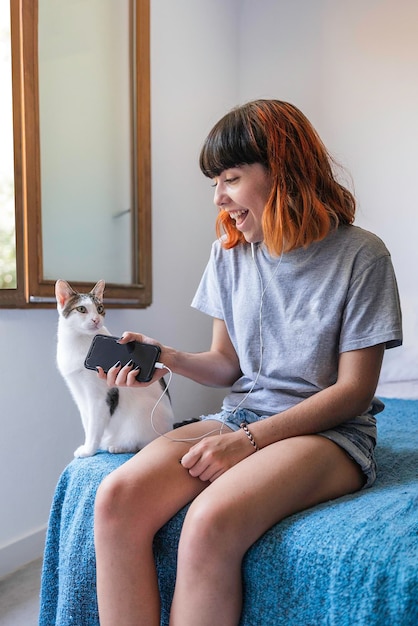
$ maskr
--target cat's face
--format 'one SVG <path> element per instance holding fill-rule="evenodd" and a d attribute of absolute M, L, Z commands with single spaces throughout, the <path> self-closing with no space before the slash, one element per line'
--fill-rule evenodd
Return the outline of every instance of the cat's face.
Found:
<path fill-rule="evenodd" d="M 77 332 L 85 334 L 94 335 L 103 327 L 104 323 L 105 309 L 103 303 L 103 295 L 105 284 L 103 280 L 99 281 L 92 290 L 92 291 L 86 294 L 81 294 L 76 291 L 64 280 L 57 280 L 55 287 L 55 291 L 57 302 L 57 309 L 65 325 Z"/>

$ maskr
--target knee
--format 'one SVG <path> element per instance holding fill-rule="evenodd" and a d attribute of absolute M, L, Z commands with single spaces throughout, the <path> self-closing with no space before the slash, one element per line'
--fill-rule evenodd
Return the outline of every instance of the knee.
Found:
<path fill-rule="evenodd" d="M 194 502 L 190 507 L 183 526 L 179 547 L 179 559 L 183 558 L 190 563 L 194 561 L 199 564 L 220 559 L 224 559 L 227 554 L 231 554 L 234 550 L 233 531 L 233 524 L 228 515 L 228 511 L 222 507 L 206 503 L 203 498 Z"/>
<path fill-rule="evenodd" d="M 95 532 L 96 538 L 104 537 L 108 542 L 113 536 L 120 539 L 123 536 L 127 538 L 135 527 L 141 526 L 143 529 L 142 519 L 138 521 L 138 505 L 141 509 L 140 499 L 140 495 L 136 493 L 131 481 L 125 479 L 123 475 L 119 476 L 116 472 L 107 476 L 102 482 L 98 488 L 95 501 L 94 520 Z M 137 523 L 141 520 L 141 524 Z"/>
<path fill-rule="evenodd" d="M 118 515 L 118 512 L 122 513 L 127 509 L 126 505 L 127 495 L 124 482 L 116 478 L 111 474 L 104 478 L 97 491 L 95 501 L 95 512 L 94 510 L 95 525 L 101 525 L 115 523 L 123 517 Z"/>

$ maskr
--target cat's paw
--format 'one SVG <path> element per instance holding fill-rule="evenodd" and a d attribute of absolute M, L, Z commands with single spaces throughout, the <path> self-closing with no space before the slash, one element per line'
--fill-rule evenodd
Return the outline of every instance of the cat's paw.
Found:
<path fill-rule="evenodd" d="M 96 453 L 96 450 L 84 444 L 75 449 L 74 456 L 76 458 L 84 458 L 92 456 Z"/>
<path fill-rule="evenodd" d="M 139 451 L 139 448 L 137 447 L 136 446 L 134 450 L 132 447 L 112 446 L 109 446 L 107 449 L 108 452 L 114 454 L 135 453 Z"/>

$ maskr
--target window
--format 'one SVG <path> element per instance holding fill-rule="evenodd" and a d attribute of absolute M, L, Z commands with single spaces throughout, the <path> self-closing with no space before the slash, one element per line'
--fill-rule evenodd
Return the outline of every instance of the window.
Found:
<path fill-rule="evenodd" d="M 82 3 L 69 3 L 63 0 L 10 0 L 14 154 L 14 226 L 12 208 L 6 227 L 0 222 L 1 254 L 6 259 L 3 232 L 16 242 L 15 280 L 11 271 L 7 273 L 8 284 L 0 285 L 0 307 L 55 307 L 54 287 L 56 279 L 65 278 L 77 289 L 86 290 L 100 278 L 106 279 L 106 306 L 123 307 L 144 307 L 151 303 L 150 95 L 149 74 L 149 0 L 123 0 L 116 5 L 112 0 L 87 0 Z M 62 109 L 69 99 L 59 98 L 65 88 L 79 106 L 98 98 L 91 122 L 85 122 L 89 130 L 97 123 L 100 132 L 82 144 L 85 134 L 79 122 L 86 120 L 87 112 L 83 109 L 76 120 L 74 134 L 78 132 L 80 141 L 70 146 L 71 134 L 67 127 L 71 121 Z M 108 123 L 100 118 L 105 108 L 124 123 L 126 136 L 123 157 L 115 156 L 114 149 L 122 143 L 123 132 L 116 127 L 113 116 Z M 104 180 L 113 182 L 104 199 L 112 198 L 112 214 L 106 215 L 102 197 L 93 198 L 91 189 L 101 190 Z M 73 202 L 82 221 L 69 223 L 68 194 L 78 187 L 82 195 Z M 85 92 L 98 74 L 101 78 L 106 95 L 87 97 Z M 106 222 L 106 232 L 98 232 L 97 228 L 88 231 L 90 212 L 101 210 L 100 219 L 94 216 L 90 222 Z M 59 36 L 45 40 L 44 34 L 57 33 L 60 25 L 56 20 L 63 20 L 63 34 L 73 28 L 67 41 Z M 126 184 L 121 201 L 113 189 L 116 178 Z M 112 49 L 99 43 L 109 43 L 109 31 L 113 45 L 126 41 L 126 50 Z M 92 255 L 99 259 L 96 271 L 84 253 L 92 249 L 98 252 Z M 92 173 L 101 168 L 108 175 L 96 182 Z M 107 82 L 113 71 L 114 80 L 127 79 L 115 88 Z M 119 275 L 113 270 L 121 258 L 125 259 Z M 104 139 L 103 129 L 113 132 L 111 140 Z M 113 67 L 119 57 L 127 67 Z M 50 141 L 58 136 L 60 141 L 55 148 Z M 81 173 L 74 171 L 74 162 L 81 168 Z M 59 177 L 68 173 L 70 183 Z M 63 160 L 72 154 L 73 163 Z M 104 157 L 99 164 L 95 153 Z M 78 32 L 81 37 L 80 44 L 74 36 Z M 109 56 L 102 59 L 98 57 L 101 52 Z M 89 151 L 93 144 L 97 153 Z M 87 229 L 88 245 L 84 242 Z M 102 259 L 98 253 L 106 250 Z M 92 42 L 99 45 L 92 50 Z M 86 184 L 92 185 L 86 193 Z"/>
<path fill-rule="evenodd" d="M 1 66 L 0 77 L 1 82 L 0 91 L 2 95 L 0 102 L 0 135 L 1 139 L 0 146 L 0 289 L 13 293 L 17 286 L 16 267 L 15 222 L 14 199 L 14 171 L 13 128 L 13 112 L 11 58 L 10 7 L 7 2 L 0 5 L 0 62 Z"/>

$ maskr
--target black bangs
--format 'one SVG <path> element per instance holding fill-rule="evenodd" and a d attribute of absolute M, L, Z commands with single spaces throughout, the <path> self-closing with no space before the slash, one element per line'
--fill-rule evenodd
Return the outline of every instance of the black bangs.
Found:
<path fill-rule="evenodd" d="M 213 128 L 206 139 L 202 148 L 199 161 L 200 168 L 204 175 L 210 178 L 216 177 L 223 171 L 230 168 L 245 164 L 261 163 L 267 165 L 266 139 L 249 120 L 245 114 L 245 106 L 232 111 L 222 118 Z"/>

